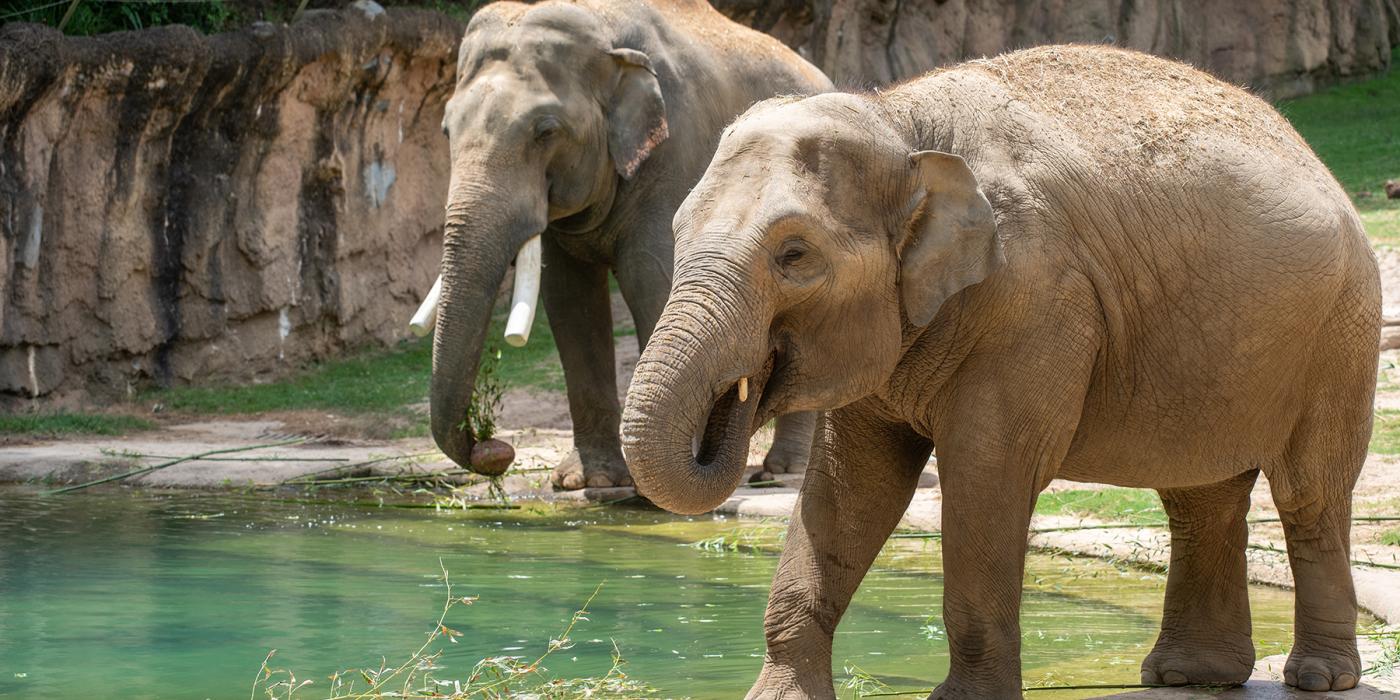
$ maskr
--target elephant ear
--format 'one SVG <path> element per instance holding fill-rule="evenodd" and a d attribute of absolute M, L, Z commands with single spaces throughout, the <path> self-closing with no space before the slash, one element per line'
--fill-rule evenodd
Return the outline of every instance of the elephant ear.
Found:
<path fill-rule="evenodd" d="M 608 116 L 609 154 L 618 173 L 625 179 L 631 179 L 652 150 L 669 137 L 665 105 L 658 80 L 649 57 L 644 53 L 632 49 L 618 48 L 609 52 L 619 68 L 618 79 L 612 98 Z"/>
<path fill-rule="evenodd" d="M 913 203 L 904 238 L 899 250 L 901 299 L 909 322 L 917 326 L 927 326 L 942 304 L 955 293 L 984 279 L 1005 263 L 1002 248 L 997 236 L 993 210 L 964 159 L 957 155 L 935 151 L 910 153 L 909 160 L 912 169 Z"/>

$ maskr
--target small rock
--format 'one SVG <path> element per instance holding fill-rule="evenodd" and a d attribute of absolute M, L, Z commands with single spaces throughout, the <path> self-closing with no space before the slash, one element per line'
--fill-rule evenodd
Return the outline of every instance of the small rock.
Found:
<path fill-rule="evenodd" d="M 1379 345 L 1379 350 L 1383 351 L 1387 350 L 1400 349 L 1400 326 L 1385 325 L 1381 330 Z"/>
<path fill-rule="evenodd" d="M 470 457 L 470 468 L 473 472 L 486 476 L 498 476 L 505 473 L 514 460 L 515 454 L 513 447 L 504 441 L 493 439 L 478 442 L 473 446 Z"/>
<path fill-rule="evenodd" d="M 1391 199 L 1400 199 L 1400 183 L 1395 180 L 1389 180 L 1385 183 L 1384 187 L 1387 197 Z"/>

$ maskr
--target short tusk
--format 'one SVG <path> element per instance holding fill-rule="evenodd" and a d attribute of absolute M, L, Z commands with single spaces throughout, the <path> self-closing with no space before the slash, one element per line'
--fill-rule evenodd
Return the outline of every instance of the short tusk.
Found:
<path fill-rule="evenodd" d="M 409 331 L 419 338 L 428 334 L 434 328 L 437 314 L 437 308 L 441 292 L 442 278 L 439 276 L 422 302 L 409 323 Z"/>
<path fill-rule="evenodd" d="M 540 237 L 537 235 L 526 241 L 517 254 L 515 266 L 515 277 L 510 314 L 505 329 L 505 341 L 511 346 L 522 347 L 527 343 L 535 314 L 540 289 L 542 258 Z"/>
<path fill-rule="evenodd" d="M 743 377 L 739 380 L 738 387 L 738 397 L 740 402 L 746 402 L 748 395 L 748 377 Z"/>

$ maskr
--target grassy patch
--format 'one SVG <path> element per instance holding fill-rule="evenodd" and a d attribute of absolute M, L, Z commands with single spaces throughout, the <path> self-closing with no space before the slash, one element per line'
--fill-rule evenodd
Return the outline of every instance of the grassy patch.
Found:
<path fill-rule="evenodd" d="M 148 420 L 129 415 L 85 414 L 60 412 L 58 413 L 0 415 L 0 435 L 18 435 L 48 437 L 55 437 L 75 435 L 116 435 L 153 428 L 155 424 Z"/>
<path fill-rule="evenodd" d="M 1390 455 L 1400 454 L 1400 410 L 1390 409 L 1377 409 L 1375 413 L 1372 434 L 1369 449 L 1371 453 Z"/>
<path fill-rule="evenodd" d="M 162 404 L 166 410 L 192 414 L 244 414 L 305 410 L 327 411 L 344 415 L 373 414 L 403 423 L 395 435 L 426 435 L 427 417 L 412 407 L 427 400 L 431 370 L 432 343 L 430 338 L 403 341 L 393 348 L 367 351 L 321 364 L 280 380 L 257 384 L 217 384 L 148 391 L 141 400 Z M 529 344 L 523 348 L 508 347 L 501 339 L 506 318 L 503 312 L 494 316 L 487 340 L 500 348 L 502 357 L 495 374 L 507 388 L 519 387 L 563 391 L 563 377 L 555 345 L 543 309 L 535 317 Z"/>
<path fill-rule="evenodd" d="M 1043 515 L 1070 515 L 1093 518 L 1108 521 L 1134 523 L 1160 523 L 1167 519 L 1156 492 L 1147 489 L 1107 488 L 1099 490 L 1067 490 L 1040 494 L 1035 511 Z"/>
<path fill-rule="evenodd" d="M 1400 528 L 1395 528 L 1386 531 L 1381 534 L 1379 538 L 1379 542 L 1384 545 L 1400 547 Z"/>
<path fill-rule="evenodd" d="M 1392 69 L 1387 74 L 1372 80 L 1338 87 L 1305 97 L 1280 103 L 1279 108 L 1330 169 L 1354 200 L 1371 237 L 1377 244 L 1400 245 L 1400 200 L 1387 200 L 1382 186 L 1387 179 L 1400 179 L 1400 108 L 1400 70 Z M 1393 53 L 1393 61 L 1400 62 L 1400 51 Z M 1366 192 L 1371 194 L 1367 197 L 1357 197 Z"/>

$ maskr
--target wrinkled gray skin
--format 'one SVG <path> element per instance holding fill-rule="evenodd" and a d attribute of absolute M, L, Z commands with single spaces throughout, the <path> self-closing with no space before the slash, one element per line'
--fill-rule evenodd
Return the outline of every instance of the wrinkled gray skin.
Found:
<path fill-rule="evenodd" d="M 501 2 L 482 9 L 471 19 L 460 49 L 457 87 L 445 110 L 444 129 L 449 137 L 452 164 L 442 265 L 442 299 L 435 332 L 431 389 L 431 428 L 438 446 L 457 463 L 468 467 L 473 437 L 462 427 L 496 293 L 516 252 L 528 238 L 543 233 L 542 298 L 563 364 L 576 448 L 555 471 L 554 484 L 567 489 L 631 484 L 617 438 L 621 406 L 617 395 L 607 273 L 612 270 L 636 323 L 639 343 L 646 344 L 669 293 L 672 268 L 671 217 L 710 159 L 724 125 L 756 101 L 778 94 L 808 94 L 831 89 L 826 77 L 775 40 L 732 23 L 703 2 L 615 1 L 526 4 Z M 805 469 L 814 415 L 781 417 L 774 446 L 764 465 L 771 472 Z"/>
<path fill-rule="evenodd" d="M 1282 520 L 1296 584 L 1295 642 L 1283 673 L 1288 683 L 1308 690 L 1351 689 L 1361 674 L 1355 640 L 1356 607 L 1348 560 L 1351 491 L 1367 452 L 1376 369 L 1380 301 L 1377 266 L 1350 200 L 1291 127 L 1264 102 L 1180 64 L 1107 48 L 1051 46 L 948 69 L 874 95 L 833 94 L 760 103 L 726 131 L 710 168 L 677 214 L 675 288 L 630 388 L 622 438 L 638 487 L 662 507 L 691 514 L 712 508 L 734 489 L 752 428 L 779 411 L 825 410 L 767 608 L 765 664 L 749 698 L 832 698 L 831 637 L 863 575 L 905 509 L 935 443 L 943 500 L 944 619 L 950 642 L 950 671 L 932 698 L 992 698 L 1021 696 L 1019 608 L 1028 523 L 1039 492 L 1054 478 L 1158 489 L 1171 522 L 1172 554 L 1160 637 L 1141 667 L 1145 683 L 1240 683 L 1254 663 L 1245 572 L 1246 512 L 1257 473 L 1266 474 Z M 734 401 L 739 377 L 750 376 L 750 400 Z M 697 455 L 691 442 L 707 424 Z"/>

